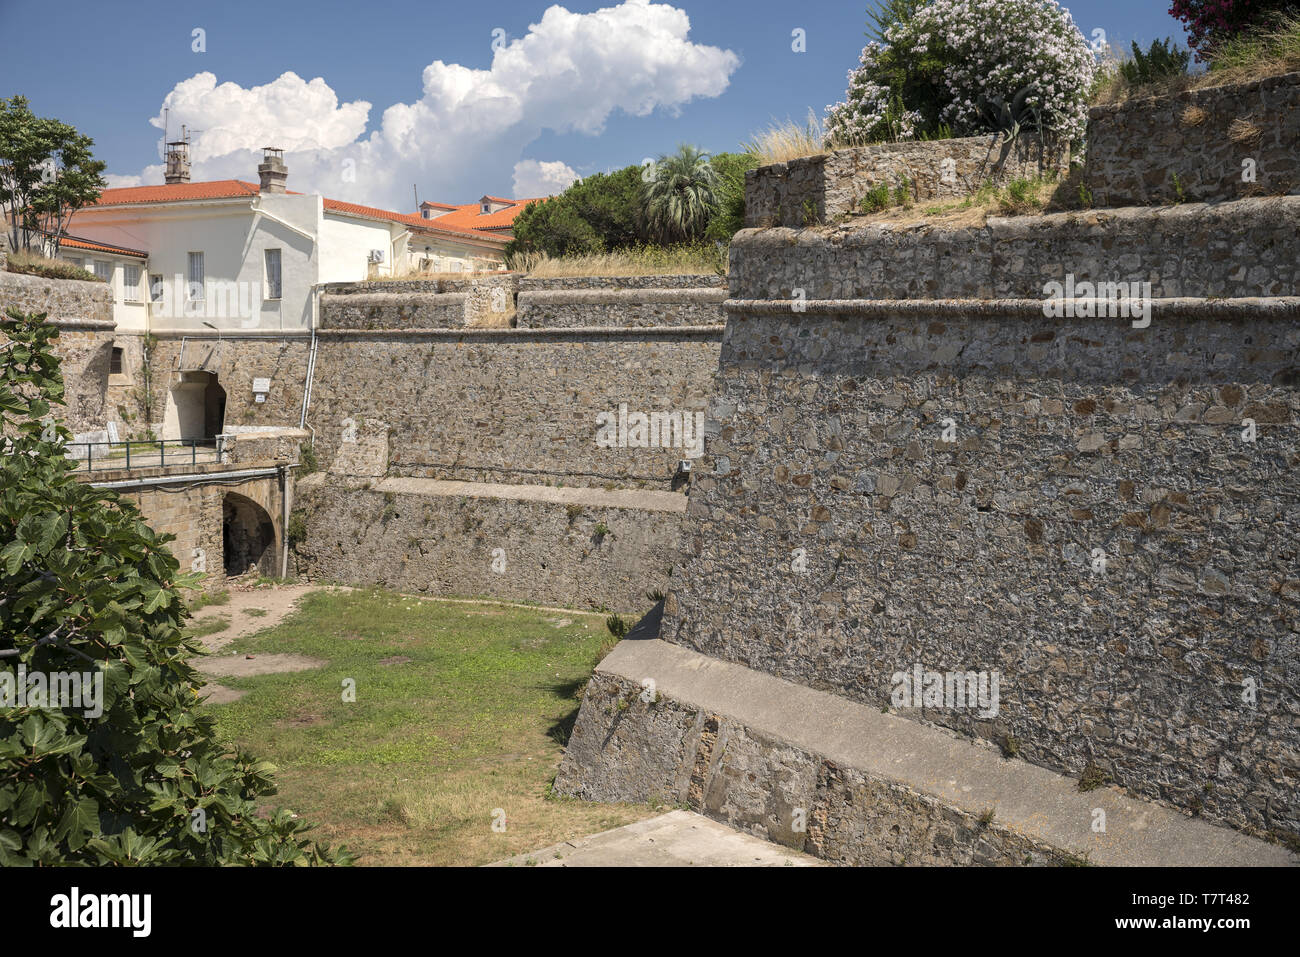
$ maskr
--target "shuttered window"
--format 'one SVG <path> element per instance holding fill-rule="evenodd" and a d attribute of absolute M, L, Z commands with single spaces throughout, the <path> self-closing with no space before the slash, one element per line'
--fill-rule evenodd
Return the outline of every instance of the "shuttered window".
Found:
<path fill-rule="evenodd" d="M 188 276 L 187 297 L 191 302 L 205 299 L 204 288 L 205 279 L 204 272 L 204 252 L 188 252 Z"/>
<path fill-rule="evenodd" d="M 266 249 L 265 254 L 267 299 L 280 299 L 282 293 L 281 270 L 281 249 Z"/>
<path fill-rule="evenodd" d="M 141 272 L 139 265 L 123 265 L 123 299 L 127 302 L 137 302 L 141 301 L 139 285 Z"/>

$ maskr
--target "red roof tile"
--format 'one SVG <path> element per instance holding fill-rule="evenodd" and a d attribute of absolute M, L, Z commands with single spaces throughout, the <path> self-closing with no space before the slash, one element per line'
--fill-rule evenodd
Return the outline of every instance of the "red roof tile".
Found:
<path fill-rule="evenodd" d="M 427 219 L 419 214 L 405 214 L 357 204 L 325 198 L 323 202 L 325 210 L 350 215 L 396 222 L 414 229 L 437 233 L 443 233 L 497 243 L 501 242 L 501 237 L 492 233 L 480 232 L 474 229 L 452 228 L 455 224 L 441 222 L 442 217 Z"/>
<path fill-rule="evenodd" d="M 60 248 L 71 248 L 125 255 L 141 258 L 148 258 L 148 252 L 126 248 L 65 235 L 60 242 Z"/>
<path fill-rule="evenodd" d="M 526 206 L 539 200 L 534 198 L 513 200 L 500 199 L 493 197 L 485 197 L 490 201 L 511 203 L 512 205 L 488 214 L 483 214 L 479 203 L 467 204 L 456 207 L 455 211 L 439 216 L 435 216 L 431 221 L 437 224 L 457 228 L 468 228 L 478 230 L 490 230 L 509 229 L 518 215 Z"/>
<path fill-rule="evenodd" d="M 165 203 L 254 196 L 260 192 L 258 184 L 233 179 L 203 182 L 171 184 L 159 186 L 122 187 L 103 190 L 95 206 Z"/>
<path fill-rule="evenodd" d="M 323 197 L 323 208 L 331 212 L 399 223 L 413 229 L 456 236 L 499 244 L 504 238 L 495 231 L 509 225 L 522 205 L 479 218 L 479 222 L 470 222 L 469 213 L 478 214 L 479 204 L 456 205 L 428 202 L 421 205 L 452 211 L 443 216 L 425 218 L 420 213 L 406 214 Z M 259 184 L 234 179 L 214 181 L 105 189 L 94 206 L 141 205 L 257 196 L 260 191 Z M 456 221 L 450 220 L 451 215 L 459 217 Z M 285 191 L 294 195 L 303 194 Z M 508 201 L 523 203 L 530 201 Z"/>

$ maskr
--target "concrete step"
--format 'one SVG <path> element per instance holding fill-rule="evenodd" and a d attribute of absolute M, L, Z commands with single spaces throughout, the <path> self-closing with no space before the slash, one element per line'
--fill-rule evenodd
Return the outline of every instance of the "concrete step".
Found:
<path fill-rule="evenodd" d="M 1300 862 L 1284 848 L 1129 795 L 1113 786 L 1082 792 L 1078 781 L 1020 760 L 1008 759 L 984 743 L 658 640 L 622 641 L 596 669 L 556 781 L 556 791 L 590 800 L 679 802 L 731 826 L 832 862 L 846 864 L 1080 864 L 1150 866 L 1282 866 Z"/>
<path fill-rule="evenodd" d="M 819 860 L 733 829 L 696 813 L 679 809 L 636 823 L 577 840 L 564 842 L 487 865 L 491 867 L 529 866 L 546 867 L 667 867 L 690 866 L 730 867 L 825 866 Z"/>

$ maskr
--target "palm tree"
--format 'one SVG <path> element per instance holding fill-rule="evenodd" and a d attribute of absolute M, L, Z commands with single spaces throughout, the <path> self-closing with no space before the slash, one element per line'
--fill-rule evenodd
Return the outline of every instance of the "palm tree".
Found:
<path fill-rule="evenodd" d="M 643 195 L 646 219 L 651 231 L 663 241 L 692 240 L 702 236 L 717 206 L 717 175 L 710 162 L 710 155 L 690 145 L 681 145 L 675 154 L 664 156 L 646 171 Z"/>

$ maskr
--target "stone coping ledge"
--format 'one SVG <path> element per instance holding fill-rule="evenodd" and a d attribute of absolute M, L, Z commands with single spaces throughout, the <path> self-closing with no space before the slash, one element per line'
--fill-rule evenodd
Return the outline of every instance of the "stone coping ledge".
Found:
<path fill-rule="evenodd" d="M 701 302 L 711 303 L 724 301 L 728 292 L 724 286 L 710 287 L 656 288 L 632 289 L 521 290 L 518 296 L 519 306 L 538 304 L 623 304 Z"/>
<path fill-rule="evenodd" d="M 957 737 L 949 732 L 735 664 L 718 660 L 658 639 L 621 641 L 595 670 L 639 686 L 650 677 L 658 694 L 704 712 L 729 716 L 754 731 L 878 779 L 897 783 L 975 816 L 992 807 L 995 825 L 1082 857 L 1094 864 L 1134 866 L 1293 866 L 1300 861 L 1286 849 L 1127 795 L 1113 786 L 1080 793 L 1076 780 L 1020 760 L 1007 760 L 987 744 Z M 1091 829 L 1095 807 L 1106 811 L 1106 832 L 1094 833 Z"/>
<path fill-rule="evenodd" d="M 721 323 L 699 326 L 595 326 L 532 328 L 519 327 L 505 328 L 480 328 L 342 329 L 317 329 L 317 335 L 323 338 L 378 338 L 415 337 L 433 340 L 488 342 L 534 342 L 571 340 L 634 341 L 643 339 L 720 341 L 725 327 Z"/>
<path fill-rule="evenodd" d="M 351 306 L 360 306 L 368 304 L 385 305 L 391 303 L 405 303 L 417 298 L 420 305 L 434 306 L 443 305 L 456 305 L 464 302 L 468 295 L 465 291 L 451 292 L 433 292 L 414 289 L 408 292 L 384 291 L 369 292 L 363 291 L 347 293 L 324 292 L 321 297 L 321 305 L 338 302 Z"/>
<path fill-rule="evenodd" d="M 46 322 L 62 330 L 114 331 L 117 327 L 115 321 L 83 318 L 57 318 L 51 319 L 47 318 Z M 10 321 L 6 316 L 4 321 Z"/>
<path fill-rule="evenodd" d="M 523 275 L 519 277 L 518 287 L 520 292 L 534 293 L 545 291 L 646 290 L 658 289 L 715 288 L 725 288 L 725 277 L 707 273 L 693 274 L 688 273 L 635 276 L 586 276 L 564 277 L 538 277 Z"/>
<path fill-rule="evenodd" d="M 1191 89 L 1170 91 L 1142 92 L 1140 88 L 1123 101 L 1089 106 L 1089 121 L 1111 115 L 1131 111 L 1136 108 L 1145 111 L 1176 102 L 1192 100 L 1232 88 L 1244 92 L 1276 87 L 1300 86 L 1300 71 L 1289 71 L 1244 80 L 1230 78 L 1198 85 Z M 1216 74 L 1209 74 L 1208 79 L 1213 80 Z"/>
<path fill-rule="evenodd" d="M 294 329 L 228 329 L 218 331 L 206 328 L 194 329 L 149 329 L 147 334 L 159 339 L 207 339 L 216 340 L 304 338 L 310 338 L 312 331 L 308 326 Z M 134 330 L 127 333 L 142 336 L 146 334 L 145 330 Z"/>
<path fill-rule="evenodd" d="M 299 486 L 310 487 L 326 484 L 349 489 L 435 497 L 460 497 L 500 499 L 672 513 L 685 513 L 687 504 L 686 494 L 657 490 L 629 489 L 609 490 L 585 487 L 564 487 L 408 478 L 391 478 L 369 481 L 359 478 L 344 478 L 317 472 L 299 482 Z"/>
<path fill-rule="evenodd" d="M 26 273 L 13 272 L 7 269 L 0 269 L 0 285 L 7 283 L 36 286 L 54 284 L 60 288 L 77 291 L 98 292 L 103 294 L 101 298 L 111 301 L 111 285 L 99 280 L 84 280 L 69 278 L 56 278 Z"/>
<path fill-rule="evenodd" d="M 894 318 L 911 314 L 919 318 L 942 317 L 950 319 L 973 318 L 1024 318 L 1044 316 L 1045 299 L 897 299 L 893 300 L 875 299 L 729 299 L 721 304 L 727 313 L 767 315 L 834 315 L 849 314 L 854 318 Z M 1220 319 L 1253 318 L 1300 319 L 1300 297 L 1247 297 L 1224 299 L 1211 299 L 1199 297 L 1171 297 L 1150 300 L 1152 314 L 1171 311 L 1183 319 Z M 1073 307 L 1074 318 L 1093 318 L 1100 322 L 1132 322 L 1132 307 L 1141 301 L 1123 298 L 1114 300 L 1073 298 L 1061 301 Z M 1089 303 L 1089 311 L 1098 312 L 1100 307 L 1117 306 L 1122 310 L 1118 317 L 1079 315 L 1079 304 Z M 1128 307 L 1128 316 L 1123 315 L 1123 307 Z"/>

